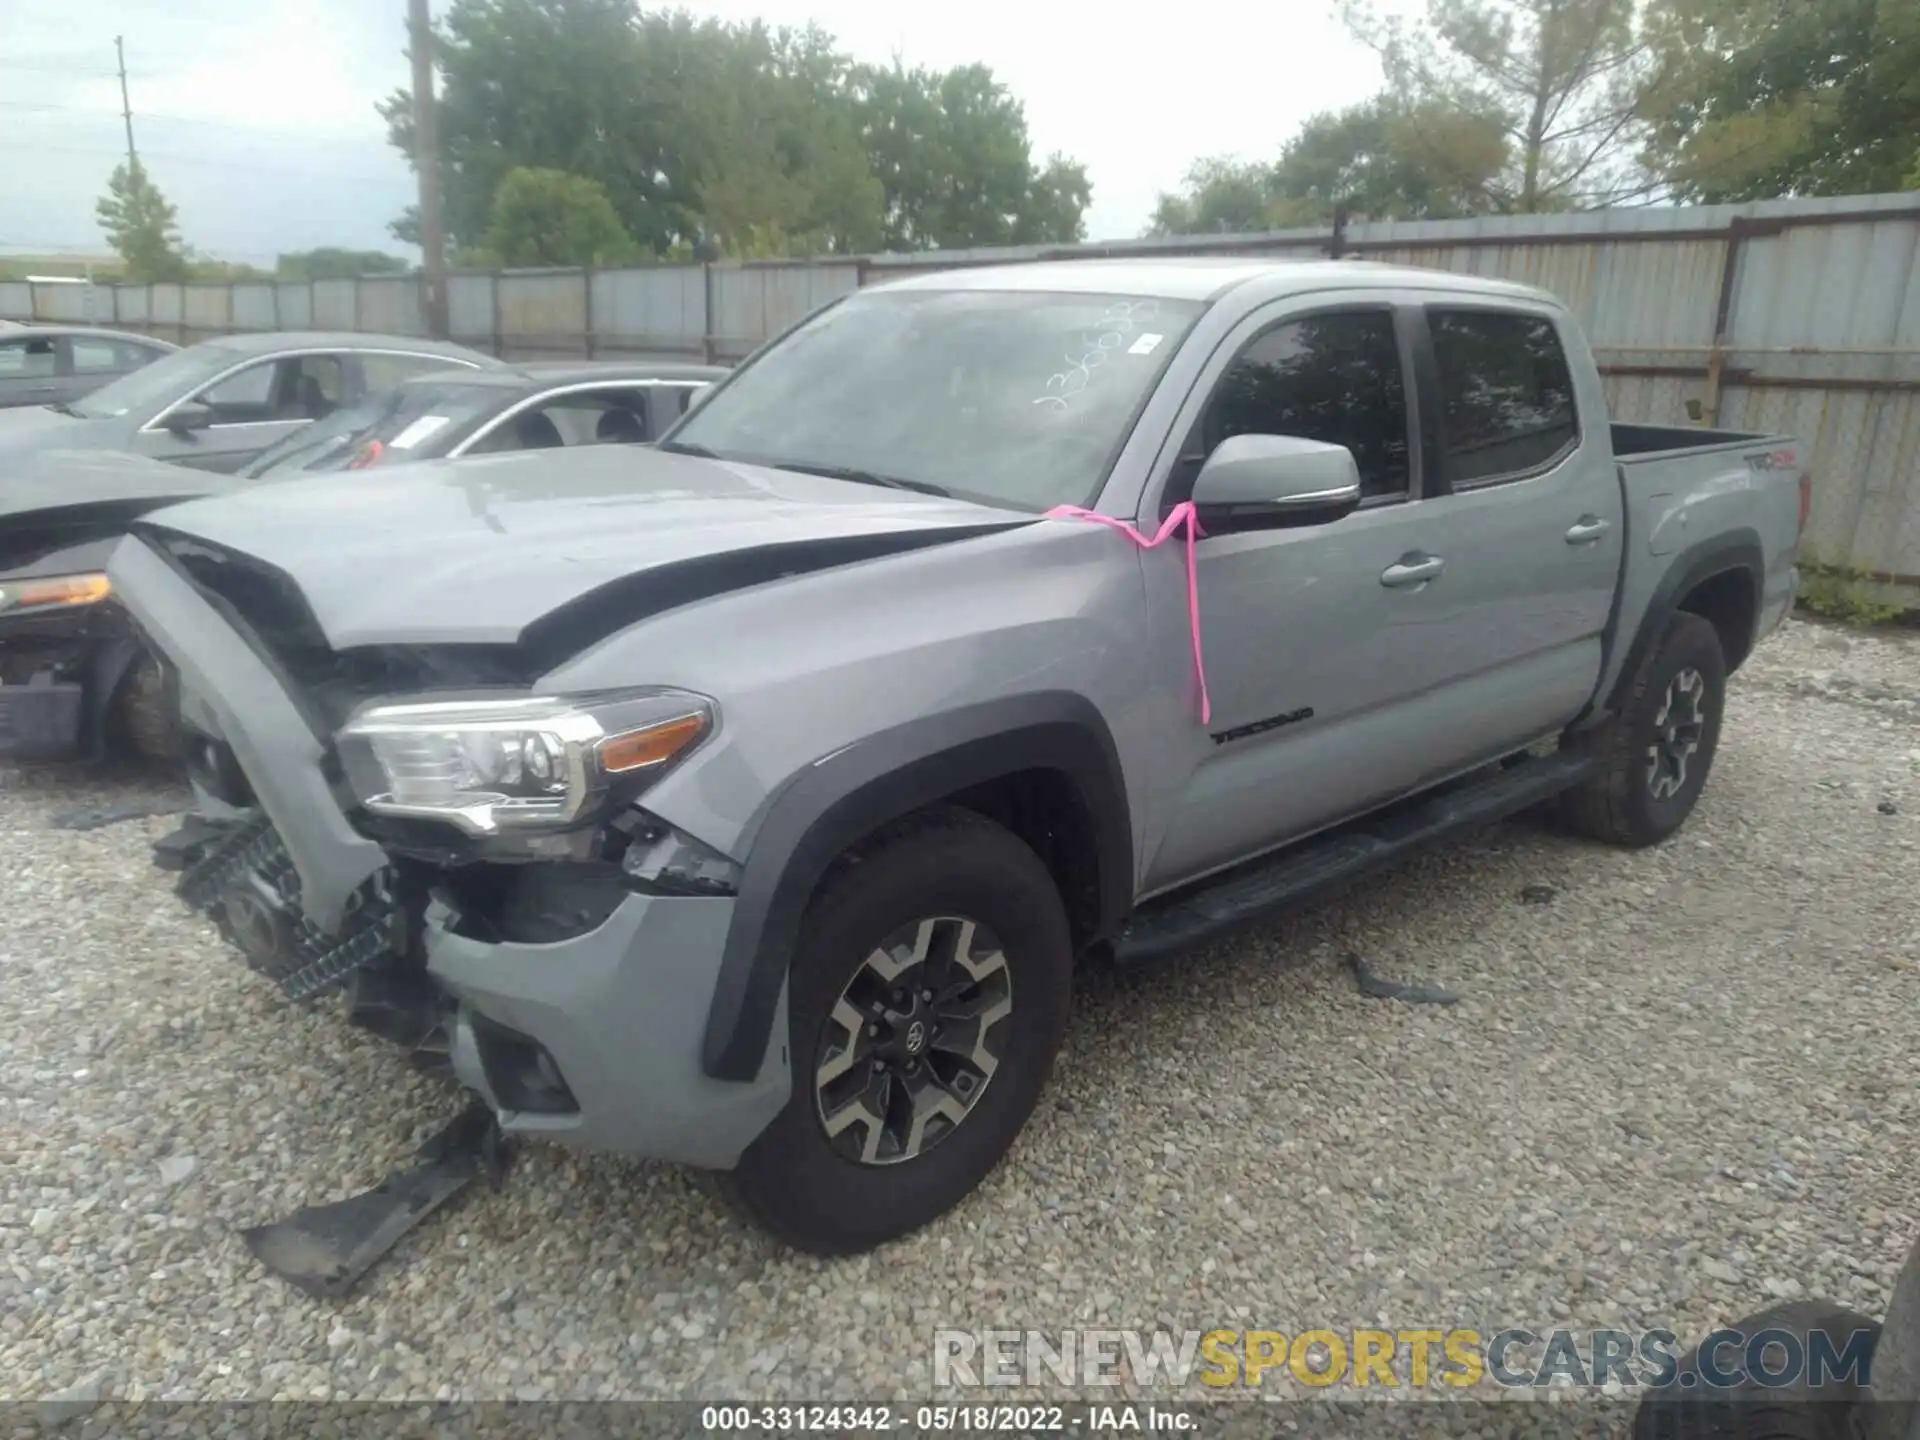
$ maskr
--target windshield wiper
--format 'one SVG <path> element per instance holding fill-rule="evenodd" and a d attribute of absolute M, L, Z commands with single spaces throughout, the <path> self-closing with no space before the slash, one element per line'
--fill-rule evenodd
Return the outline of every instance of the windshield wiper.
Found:
<path fill-rule="evenodd" d="M 82 418 L 79 412 L 73 408 L 69 402 L 50 402 L 42 408 L 75 418 Z"/>
<path fill-rule="evenodd" d="M 927 482 L 886 475 L 858 468 L 821 465 L 799 462 L 774 462 L 771 468 L 815 475 L 856 483 L 917 492 L 951 499 L 952 492 L 940 486 Z"/>

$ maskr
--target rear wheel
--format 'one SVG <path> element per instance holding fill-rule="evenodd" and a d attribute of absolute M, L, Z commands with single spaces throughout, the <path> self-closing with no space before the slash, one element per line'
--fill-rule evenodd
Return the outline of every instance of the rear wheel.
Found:
<path fill-rule="evenodd" d="M 835 869 L 803 921 L 788 993 L 793 1092 L 785 1108 L 723 1184 L 749 1216 L 788 1244 L 822 1254 L 869 1249 L 921 1226 L 961 1201 L 997 1164 L 1034 1108 L 1062 1039 L 1070 995 L 1071 941 L 1064 910 L 1050 875 L 1033 851 L 1009 831 L 965 810 L 941 808 L 898 824 Z"/>
<path fill-rule="evenodd" d="M 1599 769 L 1563 799 L 1563 817 L 1578 832 L 1616 844 L 1638 847 L 1665 841 L 1686 821 L 1703 790 L 1717 750 L 1727 683 L 1725 660 L 1716 631 L 1707 620 L 1685 612 L 1674 615 L 1661 641 L 1642 662 L 1620 713 L 1609 722 L 1598 741 Z"/>

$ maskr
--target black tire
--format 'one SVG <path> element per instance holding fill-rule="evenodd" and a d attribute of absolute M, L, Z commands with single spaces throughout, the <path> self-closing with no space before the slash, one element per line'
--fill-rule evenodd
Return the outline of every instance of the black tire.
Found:
<path fill-rule="evenodd" d="M 1721 727 L 1727 684 L 1726 662 L 1716 631 L 1706 619 L 1684 612 L 1675 615 L 1636 673 L 1625 704 L 1596 740 L 1599 764 L 1595 773 L 1562 798 L 1561 817 L 1577 833 L 1618 845 L 1638 848 L 1662 842 L 1680 828 L 1692 811 L 1711 771 Z M 1648 751 L 1666 742 L 1665 712 L 1670 726 L 1678 713 L 1668 707 L 1686 705 L 1689 720 L 1694 713 L 1692 678 L 1698 681 L 1697 738 L 1677 777 L 1670 766 L 1656 777 Z M 1668 793 L 1656 793 L 1656 785 L 1675 785 Z"/>
<path fill-rule="evenodd" d="M 1631 1440 L 1850 1440 L 1850 1416 L 1865 1397 L 1861 1388 L 1849 1381 L 1811 1388 L 1803 1375 L 1796 1383 L 1771 1387 L 1748 1378 L 1735 1386 L 1718 1389 L 1701 1382 L 1698 1347 L 1680 1356 L 1673 1384 L 1649 1395 L 1636 1407 Z M 1825 1333 L 1835 1355 L 1845 1352 L 1854 1333 L 1866 1331 L 1877 1341 L 1880 1323 L 1844 1307 L 1818 1301 L 1786 1303 L 1735 1322 L 1730 1328 L 1750 1337 L 1775 1328 L 1798 1338 L 1804 1356 L 1814 1333 Z M 1738 1361 L 1729 1346 L 1717 1356 L 1722 1372 Z"/>
<path fill-rule="evenodd" d="M 1050 874 L 1035 853 L 1011 832 L 969 811 L 943 806 L 894 825 L 838 864 L 812 902 L 801 926 L 788 994 L 793 1093 L 786 1107 L 721 1184 L 749 1217 L 785 1243 L 813 1253 L 842 1254 L 866 1250 L 913 1231 L 956 1205 L 995 1168 L 1032 1112 L 1060 1047 L 1070 1006 L 1072 945 L 1064 908 Z M 839 1141 L 828 1136 L 822 1058 L 849 1060 L 847 1082 L 871 1066 L 881 1084 L 897 1077 L 882 1075 L 881 1042 L 862 1038 L 829 1017 L 870 973 L 869 955 L 899 956 L 877 948 L 891 936 L 927 923 L 930 917 L 959 917 L 998 938 L 988 957 L 1004 956 L 994 982 L 1006 986 L 1012 1009 L 979 1029 L 1001 1053 L 986 1080 L 966 1079 L 964 1088 L 980 1087 L 957 1124 L 941 1119 L 938 1139 L 895 1152 L 906 1156 L 883 1162 L 845 1153 L 852 1136 L 861 1149 L 881 1126 L 843 1126 Z M 935 1058 L 927 1041 L 928 1075 Z"/>
<path fill-rule="evenodd" d="M 131 665 L 113 696 L 108 713 L 110 744 L 121 753 L 144 762 L 169 766 L 183 759 L 184 749 L 176 708 L 157 659 L 144 651 Z"/>

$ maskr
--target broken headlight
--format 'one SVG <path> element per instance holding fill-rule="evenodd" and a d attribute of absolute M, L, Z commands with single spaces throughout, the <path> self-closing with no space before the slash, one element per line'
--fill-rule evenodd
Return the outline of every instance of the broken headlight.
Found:
<path fill-rule="evenodd" d="M 649 690 L 578 697 L 521 696 L 493 699 L 430 701 L 372 705 L 355 715 L 337 735 L 343 768 L 366 810 L 378 816 L 447 822 L 471 836 L 490 836 L 506 830 L 555 830 L 595 816 L 610 798 L 629 800 L 712 730 L 713 703 L 689 692 Z"/>

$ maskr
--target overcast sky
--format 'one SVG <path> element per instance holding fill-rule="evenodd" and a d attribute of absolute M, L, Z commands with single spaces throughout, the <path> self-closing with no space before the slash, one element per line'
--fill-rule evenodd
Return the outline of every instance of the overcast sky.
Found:
<path fill-rule="evenodd" d="M 125 36 L 137 148 L 179 213 L 184 239 L 202 254 L 269 265 L 277 252 L 329 244 L 396 249 L 384 226 L 410 200 L 411 174 L 387 143 L 373 103 L 406 81 L 403 0 L 0 0 L 0 249 L 99 251 L 103 244 L 92 209 L 124 147 L 112 40 Z M 820 23 L 858 58 L 942 67 L 983 60 L 1024 102 L 1037 155 L 1059 149 L 1087 164 L 1093 185 L 1089 238 L 1128 238 L 1143 229 L 1158 191 L 1174 187 L 1194 156 L 1223 153 L 1270 157 L 1309 113 L 1362 99 L 1379 85 L 1376 60 L 1344 35 L 1325 0 L 1200 0 L 1138 5 L 1139 25 L 1121 22 L 1124 7 L 1045 0 L 686 0 L 695 13 L 784 24 Z"/>

